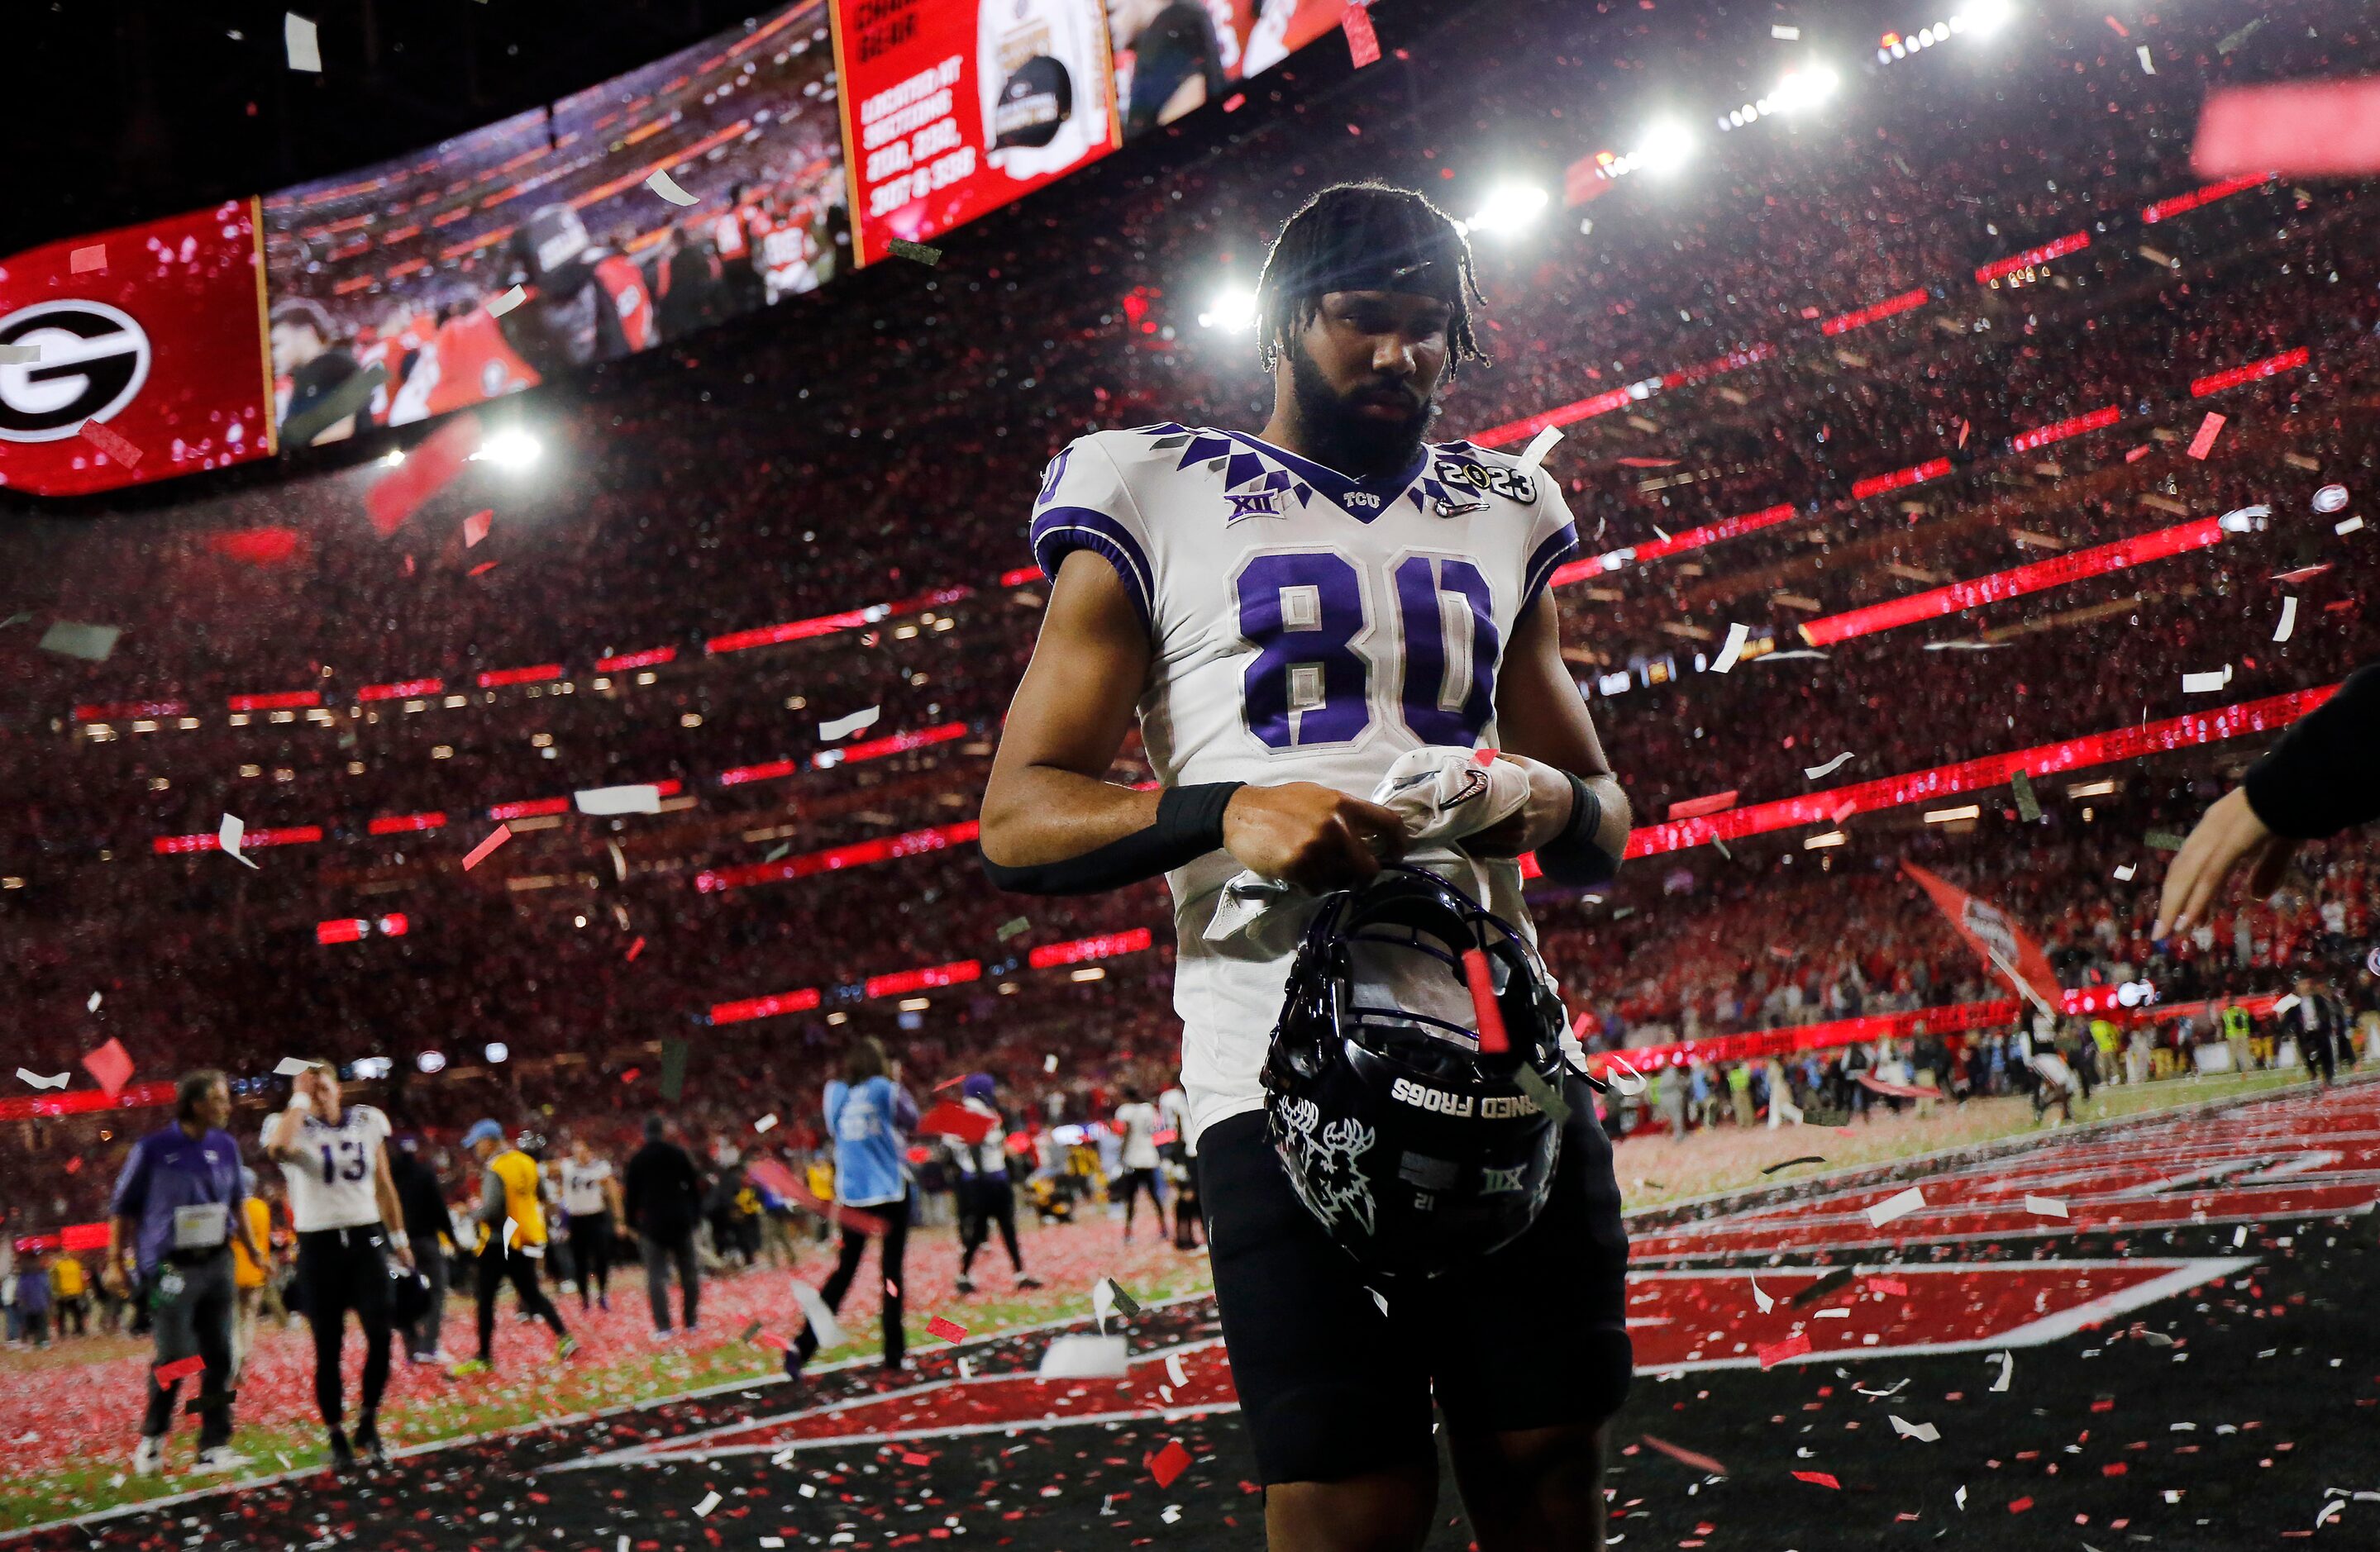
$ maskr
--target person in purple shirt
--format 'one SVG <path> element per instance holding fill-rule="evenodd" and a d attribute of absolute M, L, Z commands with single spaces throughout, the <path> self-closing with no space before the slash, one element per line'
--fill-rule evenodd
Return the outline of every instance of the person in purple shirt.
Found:
<path fill-rule="evenodd" d="M 246 1195 L 237 1145 L 224 1128 L 232 1112 L 227 1082 L 220 1071 L 203 1070 L 186 1074 L 176 1085 L 175 1122 L 136 1144 L 116 1183 L 110 1209 L 109 1258 L 124 1267 L 152 1313 L 156 1352 L 133 1470 L 141 1475 L 160 1473 L 181 1378 L 160 1379 L 157 1371 L 193 1357 L 200 1359 L 200 1437 L 196 1470 L 225 1472 L 245 1463 L 231 1449 L 232 1322 L 237 1301 L 230 1241 L 237 1234 L 257 1265 L 270 1265 L 267 1250 L 255 1243 L 242 1206 Z"/>

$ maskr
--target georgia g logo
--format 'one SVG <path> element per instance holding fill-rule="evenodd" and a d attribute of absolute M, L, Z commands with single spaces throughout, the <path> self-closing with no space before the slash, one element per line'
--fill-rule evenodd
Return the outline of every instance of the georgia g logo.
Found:
<path fill-rule="evenodd" d="M 130 403 L 145 382 L 152 358 L 149 338 L 130 316 L 112 306 L 80 299 L 38 303 L 0 319 L 0 345 L 39 344 L 42 359 L 35 363 L 0 366 L 0 440 L 29 443 L 60 440 L 75 435 L 87 419 L 106 419 Z"/>

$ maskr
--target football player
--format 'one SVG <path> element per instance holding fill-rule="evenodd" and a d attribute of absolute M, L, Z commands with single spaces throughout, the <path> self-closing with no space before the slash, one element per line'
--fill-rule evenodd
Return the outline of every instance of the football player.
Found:
<path fill-rule="evenodd" d="M 1408 751 L 1434 748 L 1509 760 L 1525 772 L 1528 803 L 1463 843 L 1488 876 L 1487 910 L 1527 934 L 1517 856 L 1533 850 L 1550 881 L 1585 887 L 1613 876 L 1631 815 L 1561 652 L 1550 576 L 1578 542 L 1557 484 L 1531 463 L 1464 442 L 1426 443 L 1442 380 L 1477 351 L 1470 253 L 1459 228 L 1418 193 L 1367 183 L 1324 189 L 1284 224 L 1258 282 L 1260 349 L 1274 383 L 1272 416 L 1259 433 L 1167 423 L 1077 438 L 1050 463 L 1032 511 L 1034 554 L 1052 583 L 1041 634 L 1007 720 L 982 806 L 982 856 L 995 883 L 1031 893 L 1090 892 L 1168 872 L 1175 902 L 1184 1071 L 1224 1336 L 1262 1482 L 1270 1545 L 1281 1549 L 1412 1547 L 1427 1537 L 1438 1489 L 1433 1394 L 1480 1546 L 1488 1550 L 1603 1545 L 1602 1436 L 1630 1381 L 1622 1287 L 1626 1249 L 1608 1143 L 1580 1085 L 1545 1199 L 1520 1237 L 1443 1275 L 1373 1295 L 1378 1279 L 1301 1201 L 1269 1133 L 1263 1074 L 1298 936 L 1324 892 L 1367 883 L 1404 847 L 1400 813 L 1364 798 Z M 1228 883 L 1244 871 L 1292 887 L 1282 931 L 1208 935 Z M 1144 793 L 1105 779 L 1135 715 L 1161 787 Z"/>

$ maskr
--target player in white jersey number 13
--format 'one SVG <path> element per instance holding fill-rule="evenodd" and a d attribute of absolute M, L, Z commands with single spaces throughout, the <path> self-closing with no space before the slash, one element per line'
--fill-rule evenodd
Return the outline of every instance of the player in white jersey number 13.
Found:
<path fill-rule="evenodd" d="M 1406 849 L 1400 814 L 1363 798 L 1414 749 L 1497 750 L 1526 774 L 1526 806 L 1463 839 L 1451 877 L 1528 935 L 1517 856 L 1534 850 L 1549 881 L 1583 885 L 1609 879 L 1626 843 L 1630 813 L 1565 662 L 1548 577 L 1577 544 L 1557 482 L 1512 455 L 1458 441 L 1426 442 L 1442 377 L 1476 350 L 1470 253 L 1459 229 L 1418 193 L 1351 184 L 1320 192 L 1283 225 L 1258 285 L 1259 344 L 1275 385 L 1272 415 L 1259 434 L 1170 423 L 1078 438 L 1052 461 L 1034 506 L 1034 553 L 1052 582 L 1040 637 L 1006 723 L 982 806 L 982 857 L 995 883 L 1032 893 L 1089 892 L 1167 873 L 1174 894 L 1184 1076 L 1226 1342 L 1278 1552 L 1409 1549 L 1427 1536 L 1438 1488 L 1434 1404 L 1482 1552 L 1603 1546 L 1602 1436 L 1628 1385 L 1623 1234 L 1609 1144 L 1576 1078 L 1548 1195 L 1519 1238 L 1376 1301 L 1369 1275 L 1298 1198 L 1267 1134 L 1262 1073 L 1300 930 L 1324 891 L 1363 886 Z M 1224 930 L 1217 904 L 1243 871 L 1292 887 L 1248 931 Z M 1106 780 L 1135 716 L 1160 790 L 1141 793 Z"/>

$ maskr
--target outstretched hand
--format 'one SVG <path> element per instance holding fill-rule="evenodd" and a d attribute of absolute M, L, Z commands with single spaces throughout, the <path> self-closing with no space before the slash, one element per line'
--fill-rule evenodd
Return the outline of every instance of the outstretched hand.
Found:
<path fill-rule="evenodd" d="M 2250 892 L 2260 898 L 2277 890 L 2299 843 L 2274 833 L 2255 814 L 2240 786 L 2216 802 L 2192 831 L 2168 872 L 2152 936 L 2162 939 L 2171 932 L 2186 931 L 2204 918 L 2228 879 L 2244 864 L 2249 867 Z"/>

